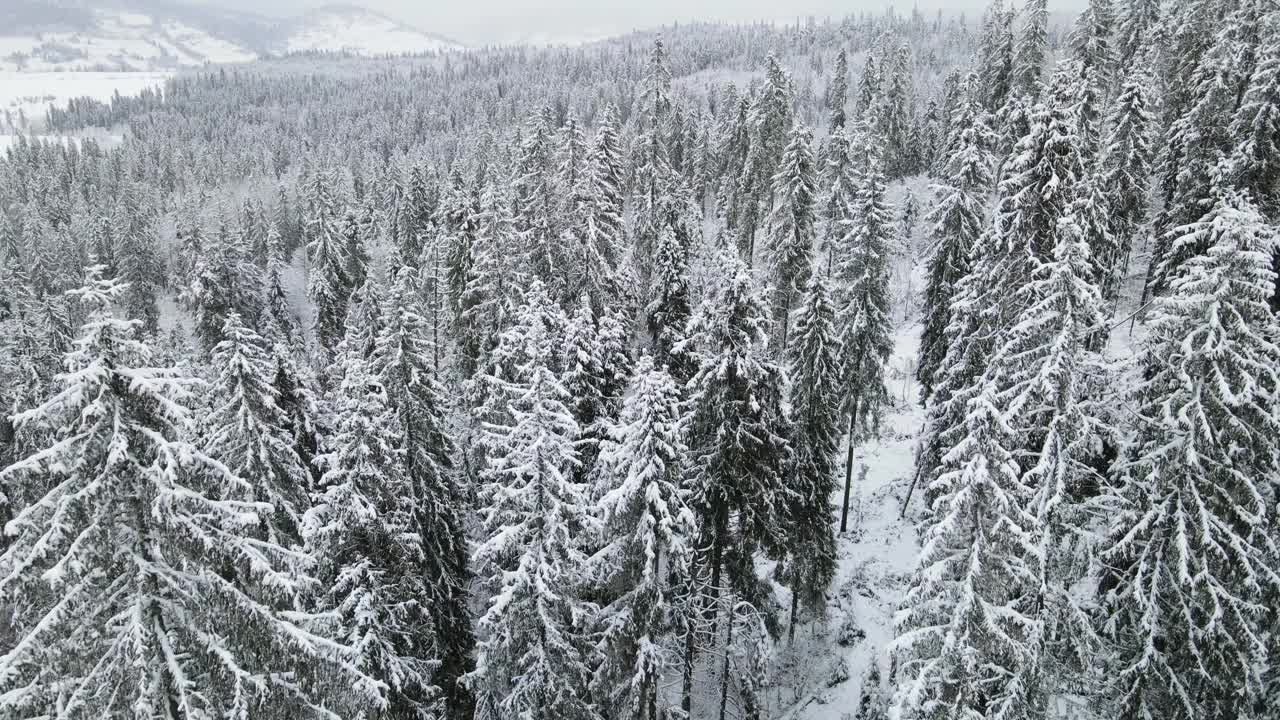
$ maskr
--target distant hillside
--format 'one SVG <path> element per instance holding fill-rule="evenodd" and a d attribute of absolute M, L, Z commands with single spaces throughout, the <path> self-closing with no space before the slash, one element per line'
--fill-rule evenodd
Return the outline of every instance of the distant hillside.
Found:
<path fill-rule="evenodd" d="M 48 1 L 6 0 L 0 10 L 0 71 L 164 71 L 213 63 L 248 62 L 262 55 L 317 51 L 377 55 L 435 52 L 459 49 L 461 44 L 408 26 L 378 13 L 350 5 L 328 7 L 283 21 L 258 15 L 185 5 L 165 0 Z"/>

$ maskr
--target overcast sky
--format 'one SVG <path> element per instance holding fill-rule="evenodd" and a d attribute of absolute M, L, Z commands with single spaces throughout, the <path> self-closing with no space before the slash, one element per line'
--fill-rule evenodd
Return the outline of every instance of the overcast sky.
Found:
<path fill-rule="evenodd" d="M 634 29 L 647 28 L 676 21 L 707 19 L 731 21 L 788 21 L 811 15 L 839 17 L 864 10 L 881 10 L 891 5 L 908 11 L 914 4 L 930 14 L 941 8 L 949 12 L 980 13 L 990 0 L 860 0 L 633 0 L 629 2 L 610 2 L 606 0 L 348 0 L 352 3 L 376 10 L 424 30 L 440 33 L 470 45 L 521 40 L 578 39 L 607 36 Z M 260 12 L 272 5 L 276 13 L 288 13 L 332 3 L 336 0 L 277 0 L 268 4 L 258 0 L 195 0 L 205 3 Z M 1083 0 L 1051 0 L 1051 9 L 1059 11 L 1080 4 Z"/>

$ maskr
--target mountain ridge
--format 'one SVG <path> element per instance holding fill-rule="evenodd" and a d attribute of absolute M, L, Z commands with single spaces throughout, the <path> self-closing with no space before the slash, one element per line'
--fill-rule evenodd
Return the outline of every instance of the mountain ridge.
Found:
<path fill-rule="evenodd" d="M 429 53 L 464 49 L 464 45 L 437 33 L 427 32 L 382 13 L 349 2 L 328 5 L 289 17 L 275 18 L 244 11 L 231 11 L 164 0 L 110 0 L 106 2 L 13 0 L 0 13 L 0 71 L 167 71 L 206 64 L 246 62 L 260 57 L 298 52 L 343 52 L 360 55 L 392 55 Z"/>

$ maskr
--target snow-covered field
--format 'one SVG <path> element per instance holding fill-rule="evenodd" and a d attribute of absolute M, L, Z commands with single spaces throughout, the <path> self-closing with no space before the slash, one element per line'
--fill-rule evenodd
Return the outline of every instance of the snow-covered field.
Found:
<path fill-rule="evenodd" d="M 461 49 L 461 46 L 448 40 L 410 28 L 378 14 L 350 9 L 312 12 L 287 38 L 286 47 L 287 52 L 326 51 L 338 51 L 371 56 L 438 52 Z"/>
<path fill-rule="evenodd" d="M 168 71 L 152 72 L 20 72 L 0 69 L 0 134 L 8 130 L 3 113 L 8 112 L 14 125 L 18 125 L 17 113 L 21 110 L 30 124 L 26 129 L 33 131 L 40 131 L 48 105 L 64 105 L 72 98 L 89 97 L 104 101 L 109 100 L 115 92 L 125 95 L 135 95 L 147 88 L 161 86 L 173 73 Z"/>
<path fill-rule="evenodd" d="M 150 71 L 211 63 L 245 62 L 257 57 L 253 52 L 196 28 L 175 21 L 158 19 L 144 14 L 111 10 L 97 10 L 92 12 L 93 26 L 90 30 L 9 34 L 0 28 L 0 70 L 49 71 L 80 71 L 91 70 Z"/>

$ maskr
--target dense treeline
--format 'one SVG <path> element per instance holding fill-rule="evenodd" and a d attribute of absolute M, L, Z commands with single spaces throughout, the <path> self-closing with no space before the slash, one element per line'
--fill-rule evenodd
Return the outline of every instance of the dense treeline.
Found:
<path fill-rule="evenodd" d="M 900 316 L 922 326 L 917 372 L 927 419 L 915 467 L 922 556 L 899 615 L 889 695 L 848 712 L 906 718 L 1044 717 L 1061 697 L 1081 698 L 1103 717 L 1264 718 L 1279 702 L 1280 325 L 1276 322 L 1275 229 L 1280 213 L 1280 11 L 1267 0 L 1096 0 L 1066 29 L 1036 0 L 1014 9 L 996 0 L 980 21 L 888 15 L 793 27 L 690 25 L 574 49 L 500 49 L 398 61 L 296 58 L 175 78 L 160 92 L 50 110 L 51 128 L 126 127 L 118 147 L 19 141 L 0 163 L 0 522 L 0 714 L 17 717 L 766 718 L 770 648 L 823 619 L 838 560 L 834 500 L 843 492 L 845 529 L 855 446 L 875 438 L 892 403 L 886 384 Z M 920 313 L 898 279 L 916 260 L 915 225 L 929 240 Z M 1112 330 L 1141 328 L 1137 363 L 1118 362 Z M 909 191 L 920 175 L 935 181 L 927 208 Z"/>

